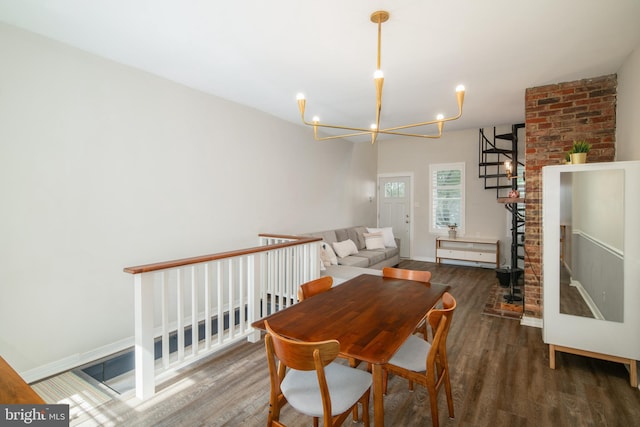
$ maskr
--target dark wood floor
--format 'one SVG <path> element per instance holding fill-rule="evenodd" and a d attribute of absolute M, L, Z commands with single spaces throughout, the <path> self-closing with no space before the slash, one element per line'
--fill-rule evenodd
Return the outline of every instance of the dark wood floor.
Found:
<path fill-rule="evenodd" d="M 542 331 L 536 328 L 521 326 L 517 320 L 482 315 L 487 295 L 496 278 L 493 270 L 412 262 L 403 266 L 428 269 L 433 273 L 432 282 L 449 283 L 458 302 L 448 342 L 455 410 L 455 419 L 448 419 L 443 392 L 439 396 L 440 422 L 441 426 L 640 426 L 640 391 L 629 386 L 627 370 L 620 364 L 557 353 L 557 370 L 548 369 L 548 347 L 542 343 Z M 263 343 L 251 344 L 246 342 L 235 346 L 195 369 L 186 371 L 162 387 L 158 394 L 147 402 L 141 403 L 129 395 L 111 401 L 77 419 L 74 424 L 92 425 L 161 426 L 260 426 L 266 423 L 269 384 Z M 406 382 L 402 378 L 390 377 L 389 394 L 385 398 L 385 425 L 390 426 L 432 426 L 427 394 L 420 386 L 412 393 L 408 391 Z M 311 420 L 286 407 L 282 419 L 291 426 L 311 425 Z"/>

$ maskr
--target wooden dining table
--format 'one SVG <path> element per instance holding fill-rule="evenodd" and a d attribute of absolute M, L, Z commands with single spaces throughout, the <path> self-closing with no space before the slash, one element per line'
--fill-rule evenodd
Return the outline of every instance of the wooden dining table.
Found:
<path fill-rule="evenodd" d="M 253 327 L 264 330 L 264 321 L 268 320 L 270 326 L 279 333 L 292 339 L 311 342 L 334 339 L 340 341 L 340 356 L 347 358 L 352 358 L 371 364 L 373 380 L 374 426 L 384 426 L 383 389 L 383 365 L 388 362 L 405 340 L 413 333 L 415 328 L 450 287 L 446 285 L 426 283 L 403 279 L 387 278 L 375 275 L 363 274 L 330 289 L 253 323 Z"/>

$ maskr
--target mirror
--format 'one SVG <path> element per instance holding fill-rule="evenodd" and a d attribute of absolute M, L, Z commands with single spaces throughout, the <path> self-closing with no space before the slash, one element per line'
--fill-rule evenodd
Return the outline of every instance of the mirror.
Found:
<path fill-rule="evenodd" d="M 624 284 L 624 169 L 611 170 L 569 171 L 560 173 L 560 313 L 623 323 Z"/>

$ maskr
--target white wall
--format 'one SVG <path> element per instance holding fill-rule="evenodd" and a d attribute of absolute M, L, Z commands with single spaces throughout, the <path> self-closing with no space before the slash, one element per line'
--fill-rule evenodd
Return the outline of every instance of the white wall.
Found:
<path fill-rule="evenodd" d="M 338 141 L 314 143 L 311 130 L 86 53 L 0 23 L 0 192 L 2 199 L 0 230 L 0 354 L 29 380 L 87 361 L 131 342 L 133 331 L 133 278 L 122 271 L 123 267 L 255 246 L 258 232 L 294 233 L 358 224 L 375 225 L 375 205 L 368 202 L 371 186 L 376 178 L 376 150 L 369 145 Z"/>
<path fill-rule="evenodd" d="M 506 220 L 512 216 L 507 215 L 504 205 L 497 203 L 495 190 L 484 190 L 483 181 L 478 178 L 478 129 L 452 132 L 445 129 L 442 139 L 426 140 L 409 138 L 378 142 L 378 174 L 413 172 L 414 176 L 413 247 L 412 259 L 435 261 L 435 240 L 437 236 L 429 232 L 429 165 L 435 163 L 466 162 L 466 192 L 466 236 L 496 238 L 501 239 L 501 264 L 510 264 L 510 234 Z M 510 126 L 498 128 L 499 133 L 510 132 Z"/>
<path fill-rule="evenodd" d="M 637 117 L 640 111 L 640 45 L 630 55 L 626 60 L 618 72 L 617 104 L 616 119 L 617 123 L 616 134 L 616 160 L 620 161 L 629 160 L 640 160 L 640 122 Z"/>

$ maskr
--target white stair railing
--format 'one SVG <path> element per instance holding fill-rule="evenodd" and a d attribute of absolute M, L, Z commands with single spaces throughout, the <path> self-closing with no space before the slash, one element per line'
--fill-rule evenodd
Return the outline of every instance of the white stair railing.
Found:
<path fill-rule="evenodd" d="M 261 234 L 259 247 L 223 253 L 128 268 L 123 270 L 134 275 L 135 301 L 135 370 L 136 396 L 143 400 L 154 395 L 156 383 L 182 367 L 208 356 L 242 339 L 254 342 L 260 339 L 260 332 L 251 327 L 252 323 L 264 316 L 297 303 L 297 288 L 300 284 L 319 277 L 319 238 L 314 238 Z"/>

